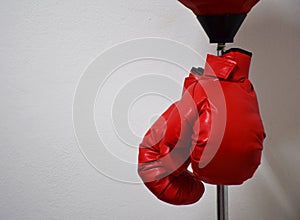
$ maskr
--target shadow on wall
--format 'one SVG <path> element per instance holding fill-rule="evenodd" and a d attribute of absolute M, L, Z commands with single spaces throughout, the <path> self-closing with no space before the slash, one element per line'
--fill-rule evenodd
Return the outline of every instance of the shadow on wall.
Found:
<path fill-rule="evenodd" d="M 288 3 L 276 1 L 272 2 L 266 1 L 255 9 L 255 13 L 250 13 L 243 26 L 236 38 L 236 45 L 242 45 L 254 52 L 253 63 L 250 76 L 254 84 L 258 94 L 260 102 L 260 106 L 267 134 L 264 153 L 265 160 L 270 169 L 266 172 L 271 172 L 276 181 L 268 183 L 276 185 L 277 187 L 265 184 L 265 192 L 273 193 L 269 197 L 277 200 L 269 202 L 282 206 L 289 207 L 289 211 L 292 211 L 290 218 L 300 219 L 300 192 L 299 188 L 300 184 L 300 171 L 299 173 L 300 162 L 299 158 L 300 152 L 300 85 L 300 61 L 299 57 L 300 47 L 300 1 L 292 1 Z M 286 200 L 278 201 L 282 199 L 281 195 L 287 199 L 287 204 L 281 204 Z M 265 165 L 260 168 L 265 172 Z"/>

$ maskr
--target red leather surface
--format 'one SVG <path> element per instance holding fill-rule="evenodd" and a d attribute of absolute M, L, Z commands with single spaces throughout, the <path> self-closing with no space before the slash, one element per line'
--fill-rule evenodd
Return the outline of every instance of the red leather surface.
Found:
<path fill-rule="evenodd" d="M 227 14 L 243 14 L 248 13 L 251 9 L 259 0 L 178 0 L 187 7 L 191 9 L 196 15 L 208 15 Z"/>
<path fill-rule="evenodd" d="M 198 123 L 200 128 L 198 133 L 193 133 L 193 141 L 195 145 L 191 152 L 192 167 L 195 176 L 207 183 L 222 185 L 233 185 L 240 184 L 252 177 L 260 162 L 265 134 L 259 110 L 256 94 L 251 83 L 248 78 L 251 56 L 238 51 L 232 51 L 220 57 L 208 55 L 204 75 L 200 80 L 206 80 L 206 87 L 217 87 L 219 82 L 224 94 L 226 105 L 226 125 L 221 144 L 213 158 L 205 167 L 199 169 L 199 164 L 203 159 L 203 153 L 206 148 L 207 142 L 211 134 L 211 119 L 212 104 L 216 112 L 223 107 L 207 99 L 206 106 L 200 106 L 200 113 Z M 199 99 L 203 99 L 203 92 L 200 84 L 196 85 L 194 93 L 199 95 L 194 96 L 195 102 Z M 213 71 L 220 80 L 218 81 L 214 80 Z M 234 62 L 237 65 L 232 69 Z"/>
<path fill-rule="evenodd" d="M 240 184 L 252 177 L 260 162 L 265 134 L 259 111 L 256 94 L 248 77 L 251 55 L 238 51 L 232 50 L 220 57 L 208 55 L 203 77 L 192 73 L 185 80 L 182 98 L 171 106 L 153 125 L 146 134 L 139 148 L 139 158 L 138 173 L 151 192 L 161 200 L 176 205 L 190 204 L 199 200 L 204 192 L 204 187 L 201 181 L 212 184 L 223 185 L 233 185 Z M 193 174 L 186 170 L 191 161 Z M 219 87 L 220 93 L 213 92 Z M 221 97 L 224 101 L 219 101 Z"/>
<path fill-rule="evenodd" d="M 174 205 L 182 205 L 191 204 L 199 200 L 204 192 L 204 187 L 202 182 L 194 176 L 191 172 L 187 171 L 187 168 L 190 163 L 189 157 L 191 142 L 192 127 L 188 125 L 187 119 L 183 119 L 176 105 L 180 103 L 175 103 L 156 121 L 146 134 L 139 148 L 139 159 L 138 171 L 140 176 L 149 190 L 161 200 Z M 186 121 L 181 123 L 181 119 Z"/>

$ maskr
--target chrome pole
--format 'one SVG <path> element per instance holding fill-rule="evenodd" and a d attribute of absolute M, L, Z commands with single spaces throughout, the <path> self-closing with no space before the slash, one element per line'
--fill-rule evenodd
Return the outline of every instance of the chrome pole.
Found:
<path fill-rule="evenodd" d="M 217 56 L 222 56 L 225 50 L 226 44 L 224 43 L 218 43 L 217 46 Z"/>
<path fill-rule="evenodd" d="M 227 220 L 229 219 L 228 210 L 228 186 L 220 185 L 218 185 L 217 188 L 217 210 L 218 220 Z M 225 48 L 225 43 L 218 43 L 217 48 L 217 54 L 218 56 L 222 56 L 224 52 Z"/>
<path fill-rule="evenodd" d="M 217 208 L 218 220 L 228 220 L 228 186 L 218 185 L 217 188 Z"/>

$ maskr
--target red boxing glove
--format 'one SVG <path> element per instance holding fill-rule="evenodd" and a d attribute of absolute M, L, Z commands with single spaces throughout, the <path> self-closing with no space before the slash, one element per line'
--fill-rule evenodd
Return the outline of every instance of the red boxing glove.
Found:
<path fill-rule="evenodd" d="M 260 163 L 263 146 L 263 141 L 265 137 L 265 133 L 260 115 L 256 94 L 251 83 L 248 79 L 248 75 L 251 58 L 251 53 L 238 49 L 231 49 L 225 53 L 222 57 L 208 55 L 203 77 L 198 77 L 198 82 L 194 92 L 195 103 L 202 103 L 198 105 L 199 119 L 195 122 L 194 127 L 193 142 L 194 148 L 191 152 L 192 167 L 195 176 L 207 183 L 221 185 L 233 185 L 240 184 L 252 177 Z M 221 113 L 224 106 L 220 106 L 220 102 L 214 101 L 215 97 L 210 97 L 202 90 L 205 85 L 205 92 L 220 85 L 224 95 L 226 108 L 225 114 L 226 120 L 223 127 L 223 133 L 217 126 L 213 126 L 213 120 Z M 212 138 L 216 132 L 214 131 L 218 131 L 218 135 L 222 135 L 220 144 L 216 143 L 217 138 Z M 192 73 L 190 78 L 195 78 Z"/>
<path fill-rule="evenodd" d="M 190 104 L 183 100 L 188 100 L 188 98 L 183 98 L 182 100 L 170 106 L 168 110 L 156 121 L 146 134 L 139 148 L 138 167 L 138 173 L 149 190 L 159 199 L 165 202 L 176 205 L 183 205 L 195 203 L 201 198 L 204 192 L 204 185 L 199 179 L 195 178 L 193 174 L 186 169 L 190 163 L 189 157 L 191 146 L 193 129 L 190 125 L 191 115 L 189 109 L 193 107 L 193 102 Z M 185 96 L 189 96 L 187 92 Z"/>
<path fill-rule="evenodd" d="M 210 15 L 231 14 L 247 14 L 251 9 L 259 0 L 179 0 L 182 4 L 189 8 L 193 11 L 195 15 L 199 16 L 200 15 Z"/>
<path fill-rule="evenodd" d="M 145 136 L 139 148 L 139 159 L 138 172 L 148 189 L 161 200 L 176 205 L 190 204 L 199 200 L 205 191 L 201 180 L 207 183 L 222 185 L 233 185 L 240 184 L 252 177 L 260 163 L 263 141 L 265 137 L 264 129 L 260 116 L 256 95 L 248 78 L 251 57 L 251 53 L 237 49 L 231 49 L 221 57 L 208 55 L 203 77 L 192 72 L 186 79 L 184 85 L 186 91 L 184 91 L 181 100 L 172 105 L 154 124 Z M 187 170 L 191 158 L 194 175 Z"/>

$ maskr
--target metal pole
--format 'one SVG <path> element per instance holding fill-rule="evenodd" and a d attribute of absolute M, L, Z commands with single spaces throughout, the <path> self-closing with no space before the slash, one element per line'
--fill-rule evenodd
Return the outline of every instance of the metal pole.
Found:
<path fill-rule="evenodd" d="M 218 56 L 222 56 L 224 52 L 226 45 L 225 43 L 218 43 L 217 46 L 217 54 Z"/>
<path fill-rule="evenodd" d="M 217 210 L 218 220 L 226 220 L 230 219 L 228 217 L 228 186 L 218 185 L 217 188 Z M 222 56 L 224 52 L 225 48 L 225 43 L 218 43 L 217 50 L 217 54 L 218 56 Z"/>
<path fill-rule="evenodd" d="M 217 208 L 218 220 L 228 220 L 228 188 L 227 186 L 219 185 L 217 187 Z"/>

